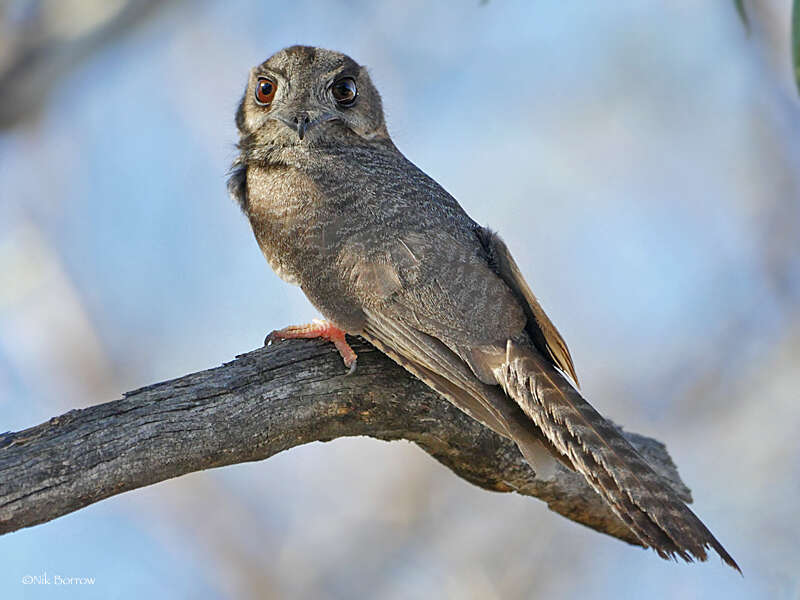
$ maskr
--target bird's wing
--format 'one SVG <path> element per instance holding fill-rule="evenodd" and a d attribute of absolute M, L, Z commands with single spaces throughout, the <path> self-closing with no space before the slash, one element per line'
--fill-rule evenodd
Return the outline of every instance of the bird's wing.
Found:
<path fill-rule="evenodd" d="M 343 252 L 350 264 L 344 265 L 362 305 L 376 306 L 418 329 L 443 341 L 474 369 L 480 380 L 494 384 L 493 374 L 479 371 L 481 360 L 473 360 L 471 349 L 493 344 L 505 352 L 505 340 L 525 330 L 537 348 L 577 384 L 578 380 L 568 347 L 530 289 L 503 241 L 487 228 L 475 227 L 473 235 L 457 236 L 443 228 L 435 228 L 422 233 L 407 233 L 382 243 L 380 253 L 367 258 L 363 252 L 364 244 L 357 244 L 358 251 Z"/>
<path fill-rule="evenodd" d="M 505 356 L 505 340 L 522 332 L 525 325 L 524 313 L 513 293 L 492 271 L 485 259 L 480 256 L 477 240 L 472 240 L 474 247 L 439 230 L 424 236 L 414 234 L 383 241 L 381 253 L 368 255 L 360 250 L 344 252 L 341 265 L 366 319 L 362 333 L 366 339 L 468 414 L 500 434 L 513 439 L 536 472 L 541 475 L 552 470 L 552 457 L 572 468 L 569 460 L 550 443 L 516 403 L 498 387 L 494 373 L 482 367 Z M 466 294 L 452 294 L 453 289 L 464 289 Z"/>
<path fill-rule="evenodd" d="M 738 569 L 735 562 L 704 525 L 616 429 L 589 405 L 553 364 L 569 372 L 563 357 L 559 361 L 537 350 L 526 333 L 526 312 L 516 294 L 495 269 L 516 273 L 522 295 L 527 288 L 503 245 L 495 265 L 463 240 L 441 232 L 422 237 L 412 236 L 383 241 L 384 255 L 349 255 L 347 267 L 352 290 L 366 313 L 365 337 L 468 413 L 516 441 L 527 458 L 535 462 L 543 435 L 545 447 L 577 469 L 646 546 L 654 548 L 660 556 L 706 560 L 706 548 L 714 548 L 727 563 Z M 507 395 L 491 384 L 501 384 Z"/>
<path fill-rule="evenodd" d="M 505 340 L 525 329 L 526 316 L 517 298 L 508 286 L 492 270 L 476 235 L 458 237 L 443 229 L 433 227 L 424 233 L 407 232 L 371 245 L 379 247 L 370 253 L 364 251 L 369 245 L 353 237 L 340 253 L 340 267 L 351 291 L 361 306 L 375 309 L 418 330 L 445 342 L 449 346 L 477 346 Z"/>

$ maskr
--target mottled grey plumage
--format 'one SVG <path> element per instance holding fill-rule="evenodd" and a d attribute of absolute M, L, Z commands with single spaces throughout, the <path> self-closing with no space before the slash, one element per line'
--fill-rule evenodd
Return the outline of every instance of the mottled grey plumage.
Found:
<path fill-rule="evenodd" d="M 739 568 L 710 532 L 613 427 L 583 399 L 564 374 L 578 383 L 567 346 L 532 294 L 504 243 L 494 233 L 474 223 L 451 196 L 409 161 L 392 144 L 385 125 L 380 97 L 364 68 L 340 53 L 297 45 L 281 51 L 253 69 L 237 115 L 241 153 L 234 163 L 228 188 L 249 219 L 258 242 L 271 266 L 284 279 L 299 286 L 324 316 L 349 334 L 361 335 L 473 417 L 515 441 L 538 474 L 545 474 L 549 455 L 579 471 L 646 545 L 663 557 L 706 560 L 706 548 L 714 548 L 729 565 Z M 344 79 L 358 87 L 354 101 L 336 102 Z"/>

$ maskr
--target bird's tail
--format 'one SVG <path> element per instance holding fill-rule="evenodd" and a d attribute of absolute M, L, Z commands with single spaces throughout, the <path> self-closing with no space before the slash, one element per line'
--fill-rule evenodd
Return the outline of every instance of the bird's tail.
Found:
<path fill-rule="evenodd" d="M 679 557 L 689 562 L 707 560 L 707 548 L 713 548 L 728 565 L 741 572 L 737 564 L 701 521 L 684 503 L 666 482 L 652 469 L 611 423 L 604 419 L 572 386 L 560 372 L 536 352 L 509 341 L 506 362 L 495 371 L 496 378 L 557 449 L 569 458 L 574 466 L 606 501 L 617 516 L 630 527 L 645 546 L 653 548 L 663 559 Z"/>

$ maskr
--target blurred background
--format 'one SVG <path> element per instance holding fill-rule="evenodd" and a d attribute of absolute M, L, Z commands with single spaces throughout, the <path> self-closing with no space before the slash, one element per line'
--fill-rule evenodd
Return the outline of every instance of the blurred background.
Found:
<path fill-rule="evenodd" d="M 52 598 L 53 586 L 21 585 L 23 575 L 95 577 L 95 585 L 57 589 L 64 598 L 588 598 L 718 598 L 800 598 L 800 412 L 800 106 L 789 66 L 789 0 L 748 1 L 749 36 L 729 0 L 597 3 L 508 1 L 296 2 L 98 0 L 0 1 L 0 431 L 24 429 L 65 411 L 115 399 L 128 389 L 214 366 L 261 344 L 266 331 L 317 316 L 300 292 L 279 281 L 261 256 L 247 222 L 225 192 L 226 172 L 236 153 L 233 116 L 250 68 L 287 44 L 302 43 L 342 50 L 368 66 L 383 96 L 390 130 L 400 150 L 457 197 L 474 219 L 501 231 L 528 280 L 569 343 L 587 397 L 618 424 L 665 441 L 695 499 L 694 508 L 743 567 L 743 579 L 715 558 L 703 565 L 677 565 L 556 516 L 535 499 L 483 491 L 460 480 L 410 443 L 349 439 L 298 448 L 262 462 L 194 474 L 107 500 L 47 524 L 0 537 L 0 595 L 5 598 Z"/>

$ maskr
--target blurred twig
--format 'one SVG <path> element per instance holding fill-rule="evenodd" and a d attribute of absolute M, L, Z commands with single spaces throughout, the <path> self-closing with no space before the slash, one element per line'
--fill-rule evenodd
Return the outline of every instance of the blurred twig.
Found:
<path fill-rule="evenodd" d="M 800 93 L 800 0 L 793 0 L 791 18 L 791 57 L 793 74 L 798 93 Z M 751 28 L 749 16 L 745 6 L 744 0 L 734 0 L 735 7 L 741 21 L 749 34 Z"/>
<path fill-rule="evenodd" d="M 745 28 L 749 34 L 750 29 L 750 25 L 748 16 L 744 6 L 744 0 L 734 0 L 735 6 L 740 19 Z"/>
<path fill-rule="evenodd" d="M 514 444 L 472 420 L 363 341 L 353 344 L 360 356 L 357 374 L 346 378 L 338 355 L 323 343 L 294 341 L 250 352 L 223 366 L 137 390 L 116 401 L 69 412 L 30 429 L 0 436 L 0 534 L 43 523 L 114 495 L 194 471 L 266 458 L 294 446 L 346 436 L 365 435 L 384 440 L 408 439 L 466 480 L 485 489 L 503 492 L 515 491 L 543 499 L 553 510 L 573 520 L 633 544 L 639 542 L 580 476 L 561 468 L 551 481 L 536 480 Z M 662 443 L 634 434 L 625 434 L 634 445 L 686 500 L 691 499 Z"/>
<path fill-rule="evenodd" d="M 153 0 L 22 0 L 0 6 L 0 131 L 35 117 L 47 101 L 62 97 L 60 85 L 66 75 L 86 58 L 108 43 L 116 41 L 133 30 L 170 3 Z"/>

